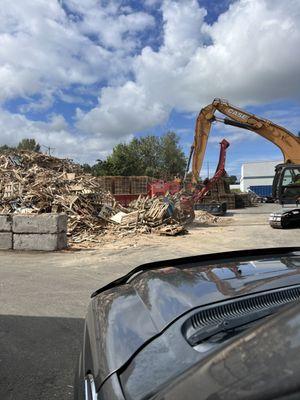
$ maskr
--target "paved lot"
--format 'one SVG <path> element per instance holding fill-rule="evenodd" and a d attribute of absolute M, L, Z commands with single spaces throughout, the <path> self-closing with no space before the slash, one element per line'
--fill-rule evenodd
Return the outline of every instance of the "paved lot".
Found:
<path fill-rule="evenodd" d="M 137 265 L 146 262 L 162 259 L 229 250 L 300 245 L 300 230 L 281 231 L 271 229 L 267 223 L 268 213 L 279 206 L 265 205 L 259 207 L 234 212 L 224 219 L 220 224 L 207 227 L 195 222 L 191 228 L 189 235 L 173 238 L 166 237 L 146 236 L 137 240 L 117 240 L 113 243 L 108 243 L 97 250 L 83 251 L 69 251 L 53 253 L 30 253 L 0 252 L 1 262 L 0 283 L 0 400 L 37 400 L 72 399 L 74 369 L 81 342 L 85 311 L 92 291 L 125 273 Z"/>

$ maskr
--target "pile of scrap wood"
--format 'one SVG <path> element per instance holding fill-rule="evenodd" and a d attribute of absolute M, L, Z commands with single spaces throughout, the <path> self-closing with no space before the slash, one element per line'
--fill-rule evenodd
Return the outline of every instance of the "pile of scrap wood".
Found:
<path fill-rule="evenodd" d="M 57 213 L 64 212 L 68 215 L 68 231 L 71 242 L 98 241 L 100 236 L 108 232 L 120 235 L 131 233 L 148 233 L 153 232 L 168 235 L 173 235 L 184 232 L 184 228 L 175 217 L 179 199 L 174 196 L 169 196 L 162 198 L 144 198 L 140 197 L 131 204 L 129 208 L 125 208 L 118 204 L 112 195 L 104 189 L 102 180 L 84 172 L 80 166 L 67 159 L 61 159 L 38 153 L 22 151 L 11 151 L 0 154 L 0 213 L 6 214 L 13 213 L 46 213 L 53 212 Z"/>
<path fill-rule="evenodd" d="M 177 196 L 168 195 L 164 197 L 156 197 L 152 198 L 139 196 L 139 198 L 130 203 L 126 213 L 122 211 L 112 216 L 111 220 L 115 225 L 116 230 L 123 232 L 123 234 L 135 232 L 144 233 L 155 233 L 163 235 L 169 235 L 173 236 L 178 234 L 187 232 L 183 224 L 179 221 L 178 214 L 180 205 Z"/>
<path fill-rule="evenodd" d="M 214 224 L 218 223 L 220 220 L 220 218 L 209 213 L 205 211 L 201 210 L 197 210 L 195 213 L 195 221 L 201 224 L 207 225 Z"/>
<path fill-rule="evenodd" d="M 65 212 L 68 216 L 68 231 L 70 235 L 75 236 L 94 231 L 102 231 L 107 222 L 98 216 L 104 205 L 115 206 L 115 201 L 109 192 L 104 191 L 97 178 L 83 172 L 80 166 L 67 159 L 61 159 L 34 152 L 15 152 L 0 154 L 0 212 L 4 214 L 15 213 L 34 213 Z"/>

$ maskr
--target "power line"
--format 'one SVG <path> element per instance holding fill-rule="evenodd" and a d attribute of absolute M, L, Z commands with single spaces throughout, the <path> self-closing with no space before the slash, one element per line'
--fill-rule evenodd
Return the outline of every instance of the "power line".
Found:
<path fill-rule="evenodd" d="M 51 151 L 56 149 L 54 147 L 46 146 L 42 144 L 41 146 L 45 148 L 45 150 L 46 148 L 49 156 L 51 155 Z"/>

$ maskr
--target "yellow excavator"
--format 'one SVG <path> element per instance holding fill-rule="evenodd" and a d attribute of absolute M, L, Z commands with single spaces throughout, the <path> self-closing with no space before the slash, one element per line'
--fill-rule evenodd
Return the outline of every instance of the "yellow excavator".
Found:
<path fill-rule="evenodd" d="M 216 98 L 213 102 L 201 110 L 196 122 L 194 140 L 189 157 L 188 168 L 192 160 L 192 182 L 196 185 L 199 175 L 202 166 L 208 139 L 213 122 L 221 122 L 228 125 L 249 130 L 265 138 L 277 146 L 282 152 L 284 159 L 284 163 L 276 166 L 272 192 L 274 199 L 282 205 L 289 204 L 296 204 L 298 207 L 300 200 L 300 138 L 296 136 L 284 128 L 272 122 L 240 109 L 228 103 L 229 101 Z M 274 228 L 283 228 L 300 227 L 300 208 L 289 209 L 281 213 L 275 213 L 270 215 L 270 225 Z M 222 113 L 226 118 L 221 118 L 215 115 L 216 111 Z"/>

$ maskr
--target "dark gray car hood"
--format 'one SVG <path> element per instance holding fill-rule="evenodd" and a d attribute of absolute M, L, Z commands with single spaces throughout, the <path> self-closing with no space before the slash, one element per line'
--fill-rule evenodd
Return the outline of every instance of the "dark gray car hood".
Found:
<path fill-rule="evenodd" d="M 142 266 L 133 271 L 129 274 L 94 293 L 88 314 L 87 323 L 89 338 L 93 348 L 93 356 L 94 372 L 99 385 L 111 374 L 120 368 L 144 345 L 158 335 L 171 323 L 179 317 L 197 307 L 245 295 L 292 285 L 300 284 L 300 247 L 291 249 L 273 249 L 225 253 L 165 261 Z"/>

